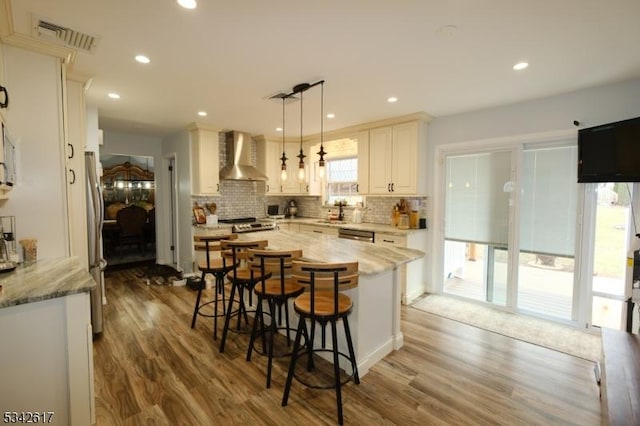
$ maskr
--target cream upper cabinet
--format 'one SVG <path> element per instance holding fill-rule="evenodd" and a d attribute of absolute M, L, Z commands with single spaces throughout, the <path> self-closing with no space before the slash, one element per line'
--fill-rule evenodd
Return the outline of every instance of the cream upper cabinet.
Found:
<path fill-rule="evenodd" d="M 370 172 L 369 185 L 369 192 L 372 194 L 384 194 L 391 193 L 393 136 L 393 131 L 392 127 L 375 128 L 370 131 L 369 174 Z"/>
<path fill-rule="evenodd" d="M 256 137 L 257 155 L 257 168 L 268 177 L 265 187 L 266 195 L 278 195 L 282 193 L 282 189 L 280 181 L 281 167 L 282 143 L 275 140 L 267 139 L 263 137 Z"/>
<path fill-rule="evenodd" d="M 288 177 L 286 181 L 282 182 L 282 193 L 289 194 L 293 194 L 306 195 L 310 194 L 309 177 L 314 158 L 314 155 L 310 155 L 310 145 L 306 144 L 303 144 L 303 154 L 307 156 L 304 158 L 305 170 L 305 178 L 304 182 L 300 182 L 298 177 L 299 169 L 299 160 L 298 156 L 300 151 L 300 143 L 285 143 L 285 151 L 287 159 L 287 171 Z"/>
<path fill-rule="evenodd" d="M 369 157 L 370 141 L 370 131 L 364 131 L 358 132 L 353 138 L 357 140 L 358 177 L 358 183 L 357 192 L 360 194 L 368 194 L 370 190 L 370 175 L 369 171 L 370 163 Z"/>
<path fill-rule="evenodd" d="M 2 87 L 2 93 L 0 93 L 0 104 L 8 104 L 8 90 L 5 86 L 4 71 L 4 52 L 2 43 L 0 43 L 0 87 Z M 0 121 L 4 121 L 6 115 L 5 108 L 0 108 Z"/>
<path fill-rule="evenodd" d="M 219 195 L 219 129 L 203 126 L 199 124 L 195 124 L 189 127 L 191 150 L 192 194 L 197 195 Z"/>
<path fill-rule="evenodd" d="M 369 193 L 379 195 L 383 194 L 406 195 L 426 195 L 426 123 L 419 121 L 414 121 L 406 123 L 373 129 L 369 131 Z"/>

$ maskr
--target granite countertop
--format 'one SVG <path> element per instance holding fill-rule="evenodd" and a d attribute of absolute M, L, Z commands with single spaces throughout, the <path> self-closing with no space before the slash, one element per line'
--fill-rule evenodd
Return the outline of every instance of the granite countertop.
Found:
<path fill-rule="evenodd" d="M 90 291 L 96 284 L 89 272 L 81 265 L 78 257 L 66 257 L 38 261 L 27 264 L 21 264 L 13 271 L 0 274 L 0 284 L 3 288 L 0 292 L 0 308 L 35 302 Z"/>
<path fill-rule="evenodd" d="M 366 242 L 338 238 L 332 235 L 295 232 L 281 230 L 277 231 L 268 231 L 238 234 L 238 239 L 246 241 L 268 239 L 268 248 L 279 250 L 302 249 L 304 258 L 310 261 L 325 262 L 338 262 L 359 261 L 359 270 L 362 275 L 372 275 L 391 270 L 401 265 L 424 257 L 425 253 L 419 250 L 387 245 L 379 245 Z"/>
<path fill-rule="evenodd" d="M 277 223 L 303 224 L 308 225 L 338 228 L 352 229 L 370 231 L 395 235 L 406 235 L 421 232 L 426 232 L 428 229 L 400 229 L 392 225 L 371 223 L 359 223 L 359 224 L 348 222 L 329 222 L 324 219 L 299 217 L 300 218 L 293 218 L 279 219 Z"/>

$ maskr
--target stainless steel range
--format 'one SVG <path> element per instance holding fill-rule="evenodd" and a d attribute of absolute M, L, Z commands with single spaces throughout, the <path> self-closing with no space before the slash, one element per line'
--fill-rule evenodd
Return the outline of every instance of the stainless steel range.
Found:
<path fill-rule="evenodd" d="M 218 221 L 224 223 L 232 224 L 232 232 L 237 233 L 244 233 L 261 231 L 272 230 L 276 229 L 276 224 L 275 220 L 259 220 L 254 217 L 244 217 L 246 218 L 224 219 Z"/>

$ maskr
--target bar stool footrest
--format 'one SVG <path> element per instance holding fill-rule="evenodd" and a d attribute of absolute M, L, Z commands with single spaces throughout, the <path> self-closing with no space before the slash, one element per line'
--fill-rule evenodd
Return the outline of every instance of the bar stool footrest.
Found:
<path fill-rule="evenodd" d="M 293 376 L 298 382 L 312 389 L 329 390 L 335 390 L 336 388 L 335 382 L 325 385 L 317 385 L 309 383 L 301 378 L 299 374 L 294 371 Z M 341 369 L 344 373 L 345 377 L 340 383 L 341 387 L 350 381 L 354 381 L 356 371 L 354 371 L 349 375 L 345 370 Z M 308 349 L 301 348 L 298 354 L 291 356 L 295 356 L 297 360 L 308 354 Z M 312 350 L 312 355 L 318 352 L 325 352 L 333 355 L 333 349 L 328 349 L 318 348 Z M 348 354 L 342 352 L 338 352 L 339 357 L 347 360 L 351 365 L 351 360 Z M 300 362 L 296 362 L 296 369 L 301 368 L 308 372 L 306 365 L 301 365 Z M 324 359 L 322 360 L 328 363 L 330 362 Z M 333 379 L 333 376 L 330 376 L 329 379 Z M 334 373 L 332 369 L 331 374 Z"/>

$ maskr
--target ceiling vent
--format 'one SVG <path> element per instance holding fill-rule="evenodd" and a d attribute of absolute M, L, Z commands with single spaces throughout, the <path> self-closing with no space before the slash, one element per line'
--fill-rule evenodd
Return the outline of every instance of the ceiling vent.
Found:
<path fill-rule="evenodd" d="M 33 18 L 33 29 L 34 35 L 38 38 L 81 50 L 93 54 L 100 38 L 90 34 L 80 32 L 76 30 L 54 23 L 48 20 L 35 16 Z"/>
<path fill-rule="evenodd" d="M 268 95 L 263 98 L 265 100 L 274 101 L 279 103 L 282 104 L 282 100 L 284 96 L 285 98 L 285 104 L 288 104 L 293 103 L 299 100 L 299 97 L 297 97 L 293 95 L 287 97 L 287 95 L 287 94 L 281 91 L 279 91 Z"/>

